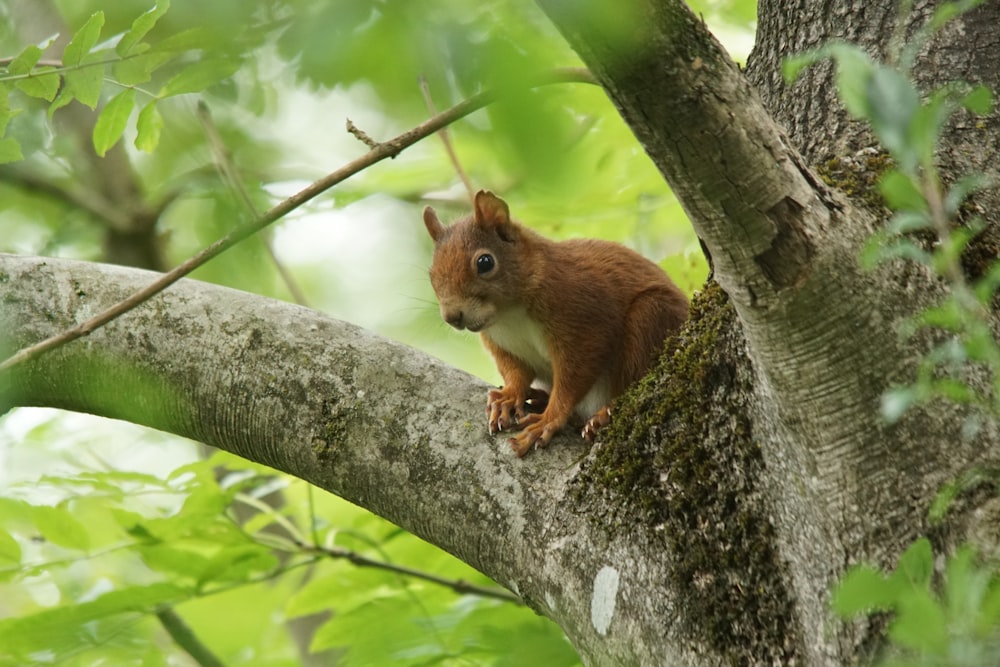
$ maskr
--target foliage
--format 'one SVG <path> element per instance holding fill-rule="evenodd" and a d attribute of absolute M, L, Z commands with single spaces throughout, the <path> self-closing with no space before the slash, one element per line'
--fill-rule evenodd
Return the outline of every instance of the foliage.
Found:
<path fill-rule="evenodd" d="M 930 543 L 926 538 L 921 538 L 909 547 L 900 558 L 894 571 L 889 576 L 869 566 L 856 566 L 843 579 L 835 590 L 832 603 L 835 611 L 845 617 L 876 612 L 892 612 L 887 635 L 893 643 L 882 657 L 882 665 L 981 665 L 994 663 L 1000 644 L 1000 577 L 994 564 L 982 564 L 971 547 L 965 546 L 948 558 L 938 586 L 934 586 L 934 557 Z"/>
<path fill-rule="evenodd" d="M 449 588 L 366 563 L 420 562 L 426 571 L 445 571 L 469 584 L 492 586 L 482 575 L 384 521 L 330 496 L 306 502 L 307 485 L 274 475 L 270 470 L 222 453 L 179 467 L 166 476 L 123 470 L 83 471 L 10 486 L 0 504 L 0 580 L 10 602 L 20 599 L 18 616 L 0 621 L 0 665 L 53 664 L 89 664 L 100 658 L 121 665 L 148 661 L 156 643 L 156 613 L 171 607 L 229 664 L 295 664 L 293 650 L 266 625 L 315 613 L 326 619 L 313 634 L 310 650 L 341 649 L 343 664 L 502 663 L 514 650 L 492 630 L 499 627 L 519 638 L 516 650 L 548 655 L 552 664 L 576 664 L 575 656 L 556 626 L 507 602 L 460 594 Z M 204 633 L 224 608 L 230 637 Z M 267 505 L 262 498 L 281 490 L 288 502 L 280 510 Z M 307 509 L 315 505 L 323 514 L 310 515 Z M 253 646 L 252 659 L 239 656 Z M 336 526 L 322 517 L 336 515 Z M 221 468 L 230 472 L 217 481 Z"/>
<path fill-rule="evenodd" d="M 862 264 L 871 268 L 885 261 L 911 261 L 925 266 L 946 281 L 949 291 L 940 303 L 916 315 L 901 331 L 908 336 L 930 331 L 937 342 L 920 360 L 915 382 L 893 388 L 883 395 L 882 412 L 886 420 L 893 423 L 918 404 L 942 399 L 979 409 L 968 416 L 962 437 L 972 438 L 984 420 L 1000 416 L 1000 346 L 992 334 L 992 304 L 1000 279 L 1000 263 L 972 282 L 960 262 L 964 250 L 983 224 L 962 210 L 967 198 L 991 184 L 974 172 L 944 185 L 935 163 L 935 153 L 948 122 L 959 112 L 986 115 L 994 109 L 993 93 L 984 86 L 956 82 L 923 94 L 909 75 L 919 49 L 947 20 L 977 5 L 981 0 L 943 3 L 911 42 L 902 48 L 895 64 L 876 63 L 858 47 L 836 43 L 786 61 L 786 76 L 793 79 L 802 68 L 828 56 L 836 61 L 838 94 L 849 112 L 869 125 L 894 164 L 881 176 L 880 191 L 893 214 L 884 228 L 874 235 L 861 255 Z M 934 586 L 935 564 L 929 540 L 921 537 L 900 558 L 895 570 L 888 577 L 868 564 L 851 568 L 834 591 L 833 609 L 845 619 L 878 611 L 892 613 L 883 664 L 981 665 L 994 662 L 1000 650 L 1000 571 L 995 562 L 980 560 L 971 546 L 962 546 L 944 561 L 943 572 Z M 983 472 L 973 471 L 963 479 L 946 486 L 932 509 L 932 518 L 939 521 L 958 492 L 984 480 Z M 986 393 L 977 392 L 968 380 L 975 373 L 986 373 L 992 388 Z M 905 17 L 911 6 L 903 2 L 900 17 Z"/>

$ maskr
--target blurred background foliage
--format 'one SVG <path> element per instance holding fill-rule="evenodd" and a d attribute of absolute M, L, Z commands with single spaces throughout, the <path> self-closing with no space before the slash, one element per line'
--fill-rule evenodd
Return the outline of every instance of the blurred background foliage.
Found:
<path fill-rule="evenodd" d="M 528 76 L 581 63 L 534 4 L 523 0 L 210 0 L 172 0 L 143 41 L 149 51 L 105 67 L 96 111 L 74 101 L 58 109 L 17 87 L 11 61 L 33 43 L 41 48 L 39 66 L 58 63 L 68 40 L 100 10 L 104 19 L 91 53 L 109 53 L 154 0 L 0 0 L 0 85 L 10 106 L 5 138 L 15 141 L 23 158 L 0 165 L 0 252 L 112 261 L 161 271 L 182 261 L 237 225 L 367 150 L 344 126 L 348 118 L 377 141 L 405 131 L 431 115 L 420 81 L 439 111 L 485 89 L 504 89 L 501 100 L 448 128 L 455 152 L 473 187 L 492 189 L 507 200 L 515 217 L 554 238 L 597 237 L 623 242 L 658 262 L 690 293 L 703 282 L 707 269 L 684 213 L 602 91 L 589 84 L 519 87 Z M 556 626 L 522 607 L 302 549 L 300 542 L 319 544 L 482 585 L 491 583 L 470 568 L 381 519 L 306 485 L 221 454 L 207 458 L 196 444 L 114 421 L 21 408 L 0 419 L 0 664 L 195 664 L 152 611 L 171 608 L 225 665 L 428 664 L 572 665 L 578 660 Z M 468 212 L 468 194 L 440 140 L 431 138 L 352 178 L 198 270 L 194 277 L 309 306 L 406 342 L 493 382 L 498 378 L 477 337 L 453 331 L 441 322 L 426 275 L 431 249 L 419 212 L 429 203 L 447 220 Z M 756 6 L 752 0 L 689 2 L 740 61 L 750 50 Z M 101 158 L 94 151 L 94 125 L 107 102 L 125 90 L 135 90 L 135 105 L 120 140 Z M 158 132 L 136 129 L 140 111 L 155 104 Z"/>

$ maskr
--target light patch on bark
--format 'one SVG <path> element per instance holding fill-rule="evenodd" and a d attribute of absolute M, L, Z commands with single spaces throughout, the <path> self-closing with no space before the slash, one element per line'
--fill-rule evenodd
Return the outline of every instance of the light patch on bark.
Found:
<path fill-rule="evenodd" d="M 619 571 L 609 566 L 604 566 L 598 572 L 594 580 L 591 604 L 591 622 L 597 633 L 605 637 L 614 615 L 619 582 Z"/>

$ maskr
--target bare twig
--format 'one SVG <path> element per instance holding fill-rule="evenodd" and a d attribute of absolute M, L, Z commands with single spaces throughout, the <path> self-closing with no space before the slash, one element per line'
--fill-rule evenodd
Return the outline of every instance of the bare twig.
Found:
<path fill-rule="evenodd" d="M 418 579 L 449 588 L 460 594 L 468 594 L 496 599 L 516 604 L 523 605 L 523 600 L 515 594 L 501 588 L 480 586 L 463 580 L 449 579 L 404 566 L 370 558 L 353 551 L 338 547 L 323 547 L 299 542 L 297 546 L 307 552 L 320 554 L 332 558 L 346 560 L 358 567 L 370 567 L 390 571 L 411 578 Z"/>
<path fill-rule="evenodd" d="M 63 332 L 20 350 L 0 363 L 1 372 L 59 346 L 87 335 L 157 294 L 218 255 L 321 194 L 330 188 L 371 165 L 391 157 L 442 128 L 491 103 L 498 97 L 498 91 L 491 90 L 482 92 L 454 106 L 390 140 L 379 144 L 367 153 L 320 179 L 276 205 L 256 219 L 235 229 L 138 291 L 91 318 Z M 529 84 L 533 87 L 569 82 L 595 83 L 589 71 L 578 68 L 560 68 L 545 74 Z"/>
<path fill-rule="evenodd" d="M 448 129 L 444 127 L 436 133 L 440 139 L 453 166 L 457 174 L 465 187 L 470 203 L 474 200 L 475 191 L 467 174 L 463 168 L 453 147 Z M 436 115 L 437 111 L 426 80 L 422 75 L 419 81 L 422 92 L 429 111 L 432 115 Z"/>
<path fill-rule="evenodd" d="M 250 196 L 212 117 L 210 110 L 204 101 L 198 101 L 197 114 L 213 152 L 216 166 L 224 183 L 236 194 L 251 218 L 259 217 L 259 211 Z M 293 299 L 298 305 L 309 306 L 308 300 L 298 284 L 285 265 L 277 256 L 269 239 L 262 239 L 266 251 Z"/>
<path fill-rule="evenodd" d="M 224 663 L 215 656 L 208 647 L 203 644 L 184 621 L 173 609 L 168 608 L 158 611 L 156 615 L 161 624 L 176 644 L 182 648 L 200 667 L 224 667 Z"/>
<path fill-rule="evenodd" d="M 355 125 L 351 119 L 347 117 L 346 122 L 346 130 L 370 149 L 375 150 L 378 146 L 378 142 L 365 132 Z"/>

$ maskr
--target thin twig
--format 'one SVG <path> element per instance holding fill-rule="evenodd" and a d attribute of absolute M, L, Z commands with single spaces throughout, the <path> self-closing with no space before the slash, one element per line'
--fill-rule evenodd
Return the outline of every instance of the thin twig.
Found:
<path fill-rule="evenodd" d="M 176 644 L 184 650 L 200 667 L 225 667 L 225 663 L 218 659 L 206 645 L 201 642 L 188 625 L 173 609 L 166 608 L 156 612 L 157 617 L 164 628 Z"/>
<path fill-rule="evenodd" d="M 471 97 L 390 140 L 378 145 L 367 153 L 332 172 L 276 205 L 255 220 L 238 227 L 133 294 L 91 318 L 63 332 L 20 350 L 0 363 L 1 372 L 54 348 L 87 335 L 157 294 L 218 255 L 358 172 L 387 158 L 394 157 L 408 147 L 497 99 L 499 92 L 491 89 Z M 579 68 L 560 68 L 547 73 L 531 83 L 531 87 L 563 83 L 595 83 L 594 77 L 587 70 Z"/>
<path fill-rule="evenodd" d="M 259 211 L 251 198 L 224 142 L 212 117 L 210 110 L 204 100 L 197 103 L 197 115 L 211 147 L 216 166 L 224 183 L 236 194 L 251 218 L 259 217 Z M 269 239 L 262 239 L 266 251 L 295 302 L 303 306 L 309 306 L 308 300 L 298 284 L 285 265 L 277 256 Z"/>
<path fill-rule="evenodd" d="M 404 566 L 370 558 L 353 551 L 338 547 L 323 547 L 299 542 L 297 546 L 307 552 L 321 554 L 331 558 L 346 560 L 358 567 L 370 567 L 390 571 L 408 577 L 418 579 L 449 588 L 460 594 L 468 594 L 496 599 L 520 605 L 524 604 L 523 600 L 517 595 L 506 590 L 495 587 L 486 587 L 473 584 L 463 580 L 449 579 Z"/>
<path fill-rule="evenodd" d="M 474 201 L 475 191 L 467 174 L 463 168 L 459 160 L 450 138 L 450 133 L 446 127 L 438 131 L 437 133 L 456 172 L 466 189 L 470 203 Z M 419 82 L 428 110 L 432 115 L 436 115 L 437 111 L 432 98 L 429 87 L 425 77 L 421 76 Z"/>
<path fill-rule="evenodd" d="M 350 118 L 346 118 L 346 131 L 363 143 L 370 149 L 374 150 L 380 144 L 369 135 L 354 124 Z"/>

